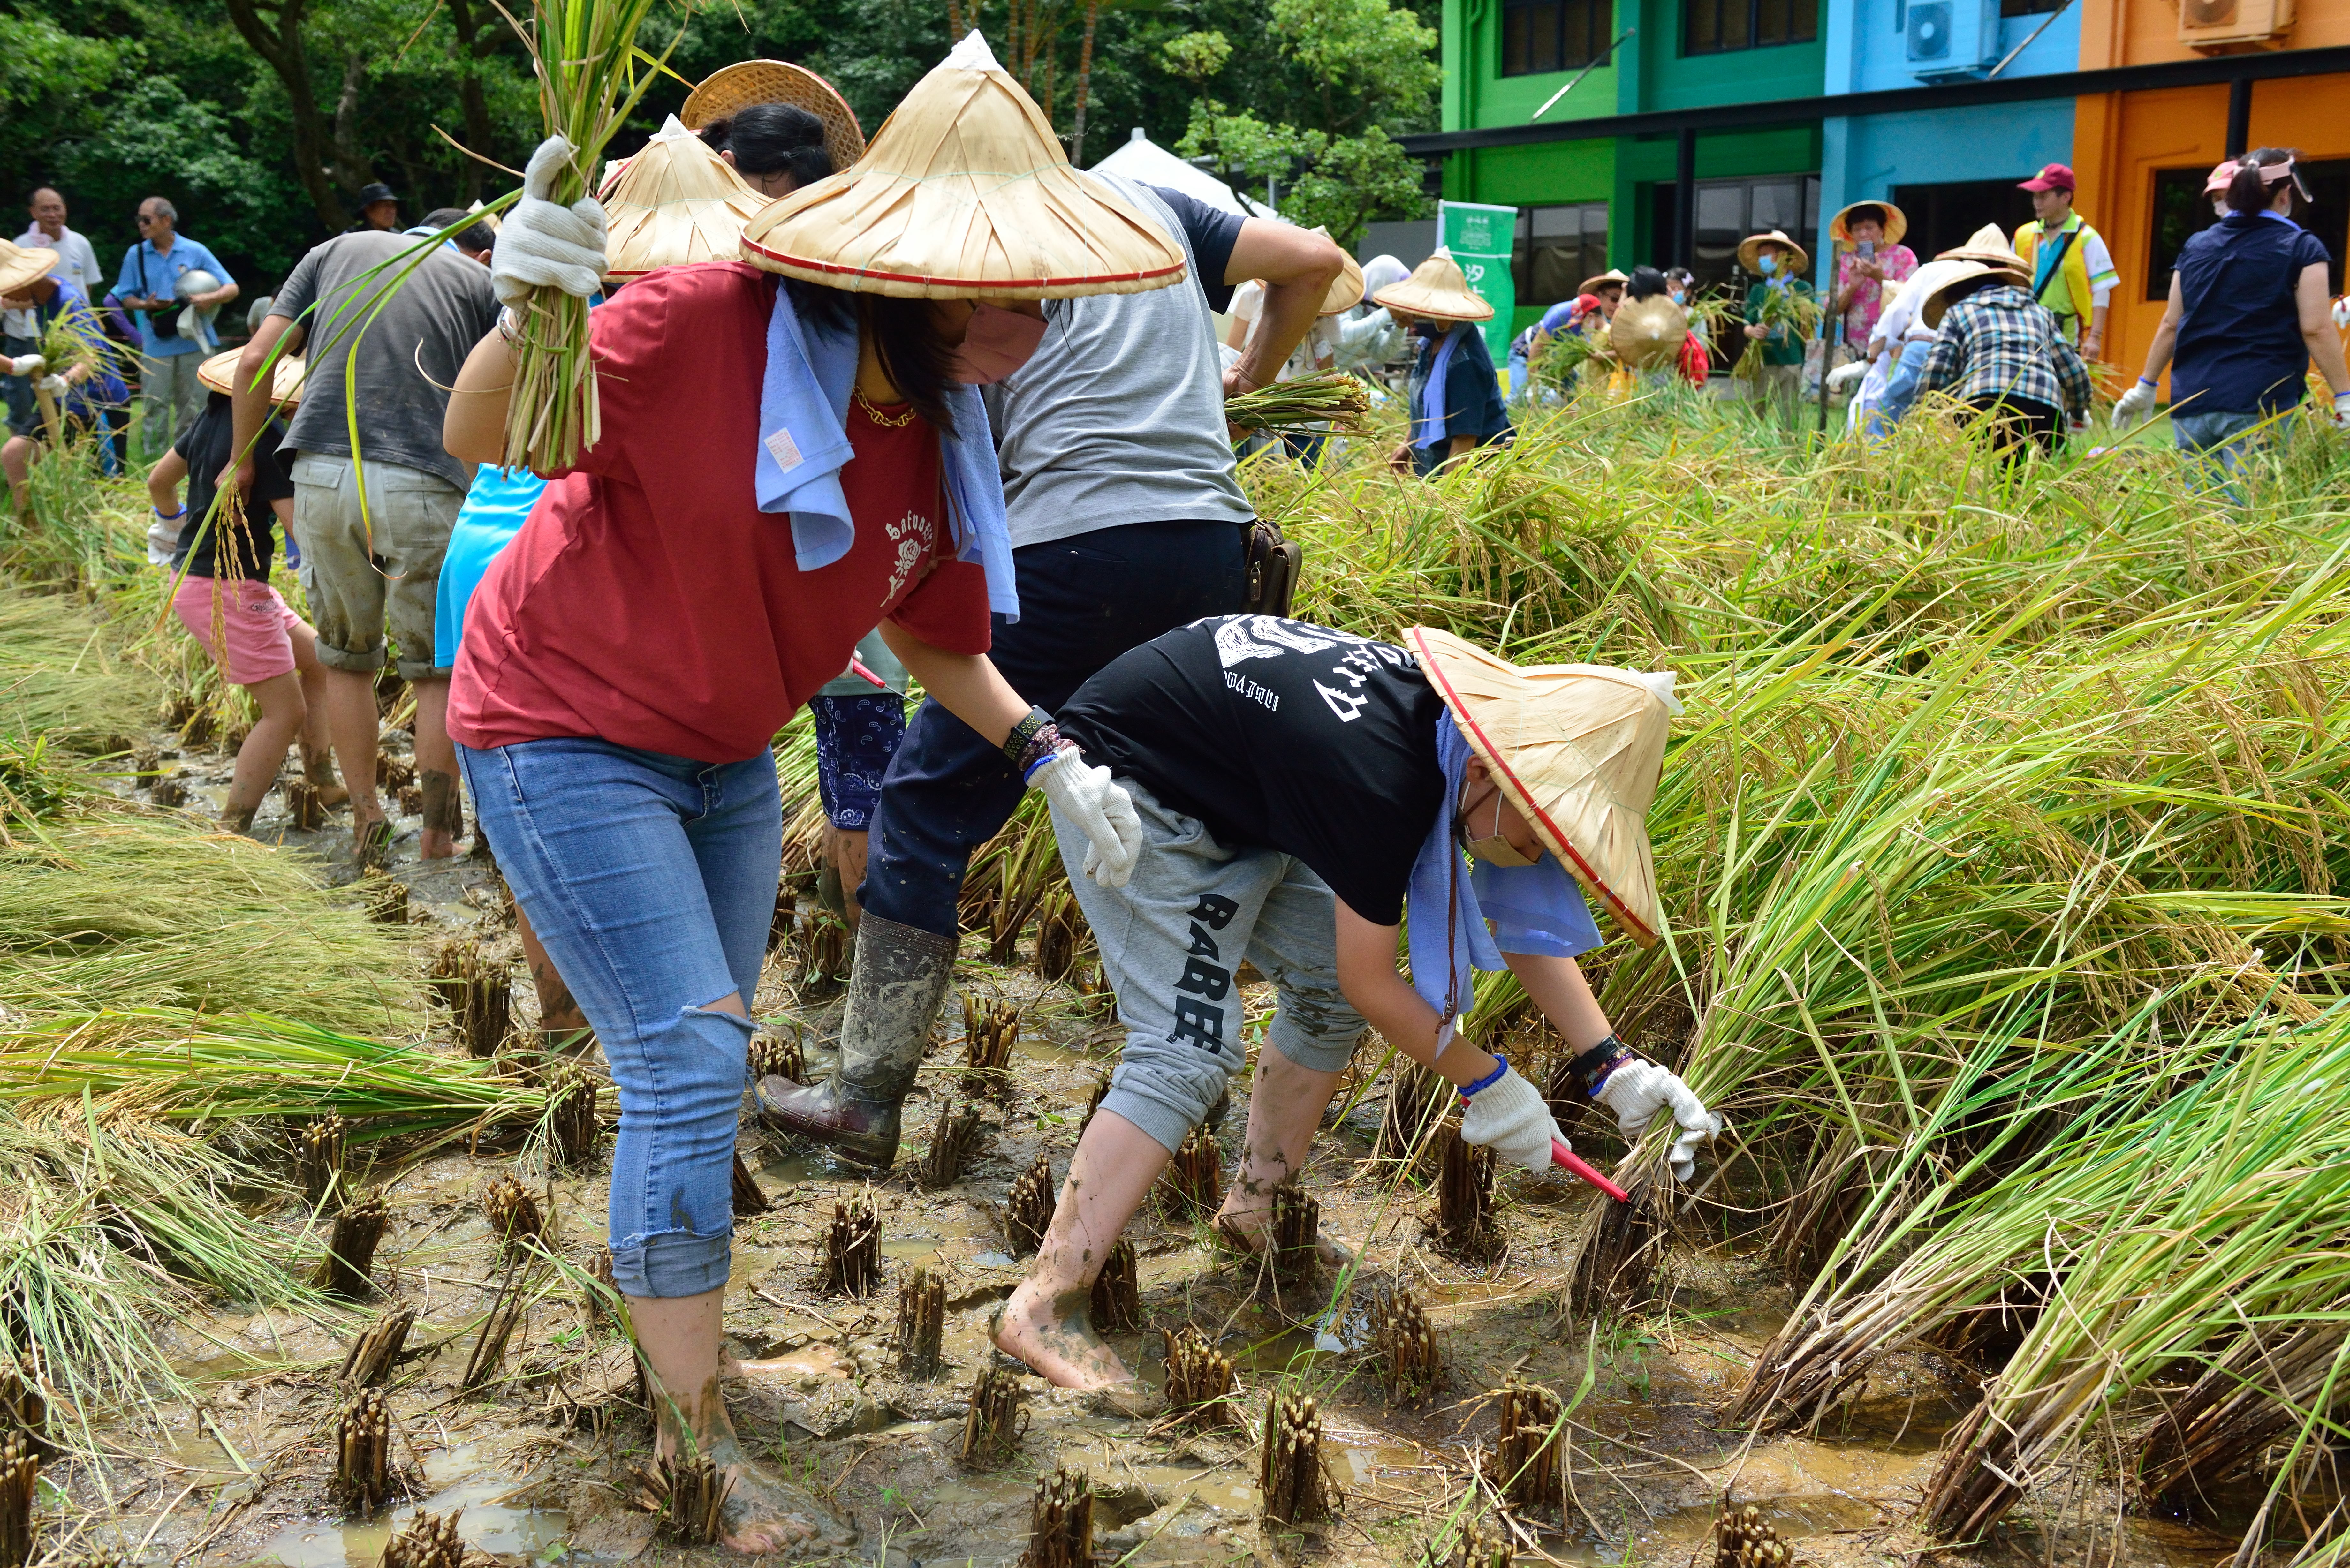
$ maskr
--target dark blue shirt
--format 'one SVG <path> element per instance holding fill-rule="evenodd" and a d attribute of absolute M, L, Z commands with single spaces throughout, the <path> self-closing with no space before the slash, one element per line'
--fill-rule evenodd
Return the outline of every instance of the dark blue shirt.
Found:
<path fill-rule="evenodd" d="M 2330 260 L 2324 244 L 2297 225 L 2267 214 L 2229 213 L 2221 222 L 2191 236 L 2175 265 L 2183 302 L 2170 381 L 2172 408 L 2193 412 L 2277 412 L 2298 404 L 2304 398 L 2308 355 L 2301 332 L 2294 286 L 2304 269 Z"/>
<path fill-rule="evenodd" d="M 1415 452 L 1423 472 L 1442 462 L 1451 438 L 1471 436 L 1476 445 L 1490 444 L 1511 433 L 1513 428 L 1482 330 L 1471 323 L 1459 333 L 1459 339 L 1448 361 L 1442 396 L 1444 441 Z M 1419 378 L 1427 376 L 1442 338 L 1421 339 L 1418 365 Z M 1413 412 L 1416 432 L 1421 406 L 1416 397 Z"/>

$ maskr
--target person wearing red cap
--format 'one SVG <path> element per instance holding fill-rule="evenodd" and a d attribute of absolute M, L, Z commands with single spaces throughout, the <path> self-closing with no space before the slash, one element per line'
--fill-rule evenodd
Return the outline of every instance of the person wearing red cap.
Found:
<path fill-rule="evenodd" d="M 2100 359 L 2110 299 L 2119 278 L 2105 240 L 2074 211 L 2076 178 L 2070 166 L 2051 162 L 2019 187 L 2032 193 L 2036 220 L 2017 228 L 2013 246 L 2033 272 L 2033 297 L 2049 310 L 2085 361 Z"/>

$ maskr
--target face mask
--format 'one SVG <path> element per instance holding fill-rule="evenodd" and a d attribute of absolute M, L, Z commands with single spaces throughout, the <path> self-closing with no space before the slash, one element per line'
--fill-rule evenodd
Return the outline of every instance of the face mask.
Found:
<path fill-rule="evenodd" d="M 1504 868 L 1520 868 L 1535 865 L 1540 856 L 1528 857 L 1511 843 L 1502 831 L 1502 792 L 1496 787 L 1493 797 L 1494 805 L 1492 830 L 1488 836 L 1468 838 L 1464 828 L 1467 850 L 1472 857 L 1487 864 Z"/>
<path fill-rule="evenodd" d="M 963 340 L 953 355 L 951 368 L 952 379 L 963 384 L 984 385 L 1000 381 L 1023 367 L 1041 345 L 1046 324 L 1039 318 L 983 302 L 975 306 Z"/>
<path fill-rule="evenodd" d="M 1774 255 L 1765 254 L 1757 258 L 1760 273 L 1768 275 L 1775 274 L 1778 268 L 1778 258 Z"/>

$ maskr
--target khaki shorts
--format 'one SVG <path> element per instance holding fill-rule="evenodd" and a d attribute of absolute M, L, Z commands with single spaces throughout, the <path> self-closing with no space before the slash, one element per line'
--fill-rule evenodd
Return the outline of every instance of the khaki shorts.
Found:
<path fill-rule="evenodd" d="M 299 574 L 316 629 L 318 658 L 328 668 L 358 672 L 378 671 L 386 663 L 386 633 L 399 646 L 398 671 L 409 679 L 447 678 L 449 671 L 433 664 L 438 576 L 464 493 L 438 476 L 398 464 L 364 461 L 365 509 L 351 459 L 303 452 L 295 462 L 294 533 L 303 553 Z"/>

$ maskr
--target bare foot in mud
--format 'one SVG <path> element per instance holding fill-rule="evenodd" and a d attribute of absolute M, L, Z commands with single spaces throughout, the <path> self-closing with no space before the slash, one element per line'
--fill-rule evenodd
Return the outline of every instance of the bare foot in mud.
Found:
<path fill-rule="evenodd" d="M 731 1486 L 721 1510 L 721 1540 L 730 1550 L 748 1557 L 819 1545 L 830 1548 L 845 1547 L 855 1541 L 855 1532 L 838 1522 L 806 1492 L 776 1476 L 745 1454 L 737 1439 L 729 1435 L 712 1443 L 708 1454 L 731 1478 Z"/>
<path fill-rule="evenodd" d="M 1270 1242 L 1271 1209 L 1269 1200 L 1262 1206 L 1248 1205 L 1237 1188 L 1229 1196 L 1214 1220 L 1217 1231 L 1231 1246 L 1253 1257 L 1261 1255 Z M 1351 1248 L 1325 1232 L 1317 1232 L 1315 1251 L 1318 1261 L 1334 1272 L 1355 1262 L 1356 1253 Z"/>
<path fill-rule="evenodd" d="M 1032 1278 L 1022 1282 L 991 1323 L 991 1338 L 996 1346 L 1057 1386 L 1092 1391 L 1135 1383 L 1134 1376 L 1113 1350 L 1094 1332 L 1089 1320 L 1088 1291 L 1082 1287 L 1053 1296 L 1043 1283 Z"/>

